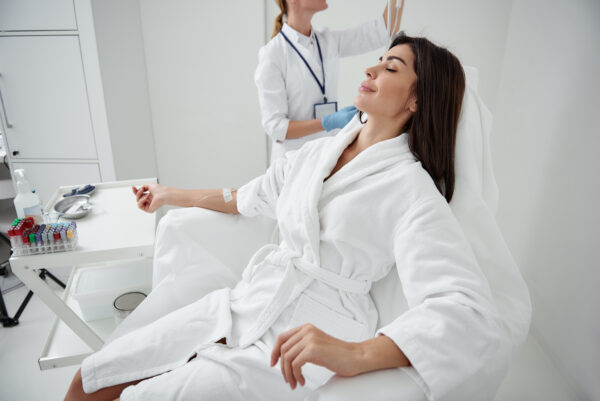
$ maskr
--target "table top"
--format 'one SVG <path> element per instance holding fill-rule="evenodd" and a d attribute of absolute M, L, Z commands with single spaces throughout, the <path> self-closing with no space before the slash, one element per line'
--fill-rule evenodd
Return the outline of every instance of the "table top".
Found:
<path fill-rule="evenodd" d="M 151 179 L 123 181 L 96 184 L 96 190 L 90 200 L 93 206 L 89 213 L 84 217 L 76 220 L 78 235 L 78 245 L 73 251 L 52 253 L 15 257 L 11 257 L 11 263 L 20 262 L 33 264 L 42 263 L 47 267 L 77 263 L 81 261 L 92 262 L 136 256 L 151 256 L 154 243 L 156 220 L 156 214 L 144 212 L 138 209 L 131 187 L 157 181 L 155 177 Z M 49 201 L 45 209 L 50 210 L 55 203 L 62 198 L 62 194 L 70 192 L 73 187 L 60 187 Z"/>

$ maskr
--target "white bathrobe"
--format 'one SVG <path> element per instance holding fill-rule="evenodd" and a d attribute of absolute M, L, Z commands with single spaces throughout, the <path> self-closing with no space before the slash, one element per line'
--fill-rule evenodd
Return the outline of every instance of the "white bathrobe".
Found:
<path fill-rule="evenodd" d="M 406 355 L 421 378 L 429 399 L 440 398 L 495 357 L 500 343 L 501 324 L 488 284 L 456 219 L 429 176 L 409 150 L 406 135 L 378 143 L 366 149 L 325 182 L 342 152 L 356 137 L 361 125 L 356 118 L 336 136 L 310 142 L 276 162 L 263 174 L 238 190 L 238 211 L 247 216 L 261 214 L 277 218 L 281 239 L 280 245 L 267 245 L 256 252 L 236 287 L 214 291 L 200 300 L 116 340 L 83 361 L 82 372 L 84 389 L 89 392 L 111 385 L 153 376 L 169 371 L 171 376 L 188 375 L 195 360 L 220 361 L 230 369 L 230 384 L 244 379 L 245 397 L 265 399 L 302 399 L 301 390 L 284 396 L 267 385 L 283 382 L 279 368 L 268 368 L 269 356 L 277 334 L 309 321 L 331 335 L 349 341 L 361 341 L 374 336 L 378 318 L 377 311 L 369 294 L 371 282 L 381 279 L 393 268 L 397 270 L 407 303 L 405 311 L 378 332 L 391 338 Z M 176 381 L 146 381 L 139 395 L 132 386 L 121 395 L 122 399 L 193 399 L 199 389 L 196 378 L 181 383 L 195 382 L 194 386 L 183 386 Z M 303 370 L 310 389 L 323 384 L 333 373 L 309 364 Z M 237 369 L 231 357 L 237 353 L 248 355 L 260 372 L 253 381 L 253 369 Z M 243 399 L 234 385 L 230 392 L 221 386 L 220 400 Z M 213 343 L 225 337 L 228 346 Z M 185 364 L 193 354 L 199 355 L 191 363 Z M 218 370 L 220 379 L 228 374 Z"/>

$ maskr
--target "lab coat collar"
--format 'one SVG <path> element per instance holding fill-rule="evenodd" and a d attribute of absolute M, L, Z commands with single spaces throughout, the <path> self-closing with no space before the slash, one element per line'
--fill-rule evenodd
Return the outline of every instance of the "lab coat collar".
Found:
<path fill-rule="evenodd" d="M 296 45 L 299 45 L 305 48 L 310 49 L 314 44 L 315 32 L 311 25 L 311 33 L 309 37 L 302 34 L 294 29 L 285 22 L 282 27 L 282 30 L 287 37 Z"/>

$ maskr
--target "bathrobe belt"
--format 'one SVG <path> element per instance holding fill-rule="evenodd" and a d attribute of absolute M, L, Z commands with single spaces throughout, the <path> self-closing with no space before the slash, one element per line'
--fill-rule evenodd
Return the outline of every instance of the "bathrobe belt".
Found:
<path fill-rule="evenodd" d="M 314 264 L 294 252 L 279 248 L 276 244 L 269 244 L 259 250 L 255 255 L 254 262 L 258 259 L 268 260 L 275 264 L 286 267 L 286 271 L 275 294 L 259 315 L 254 326 L 240 339 L 239 346 L 244 347 L 250 345 L 263 335 L 279 316 L 283 310 L 297 298 L 308 286 L 313 279 L 327 284 L 341 291 L 360 294 L 366 294 L 370 291 L 371 281 L 367 280 L 358 280 L 344 277 Z M 298 272 L 303 273 L 298 276 Z"/>
<path fill-rule="evenodd" d="M 323 282 L 339 290 L 354 293 L 365 294 L 370 291 L 371 283 L 369 280 L 358 280 L 345 277 L 309 262 L 305 258 L 296 256 L 291 252 L 284 250 L 280 250 L 279 254 L 284 265 L 289 266 L 291 265 L 313 279 Z"/>

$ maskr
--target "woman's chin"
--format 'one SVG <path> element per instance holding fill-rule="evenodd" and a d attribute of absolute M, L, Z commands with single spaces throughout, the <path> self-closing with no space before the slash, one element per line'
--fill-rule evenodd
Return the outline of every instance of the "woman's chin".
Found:
<path fill-rule="evenodd" d="M 368 108 L 368 104 L 367 106 L 364 101 L 362 101 L 360 92 L 355 98 L 353 102 L 353 104 L 358 110 L 366 112 L 366 108 Z"/>
<path fill-rule="evenodd" d="M 370 107 L 364 105 L 359 102 L 354 102 L 354 105 L 358 111 L 369 114 Z"/>

